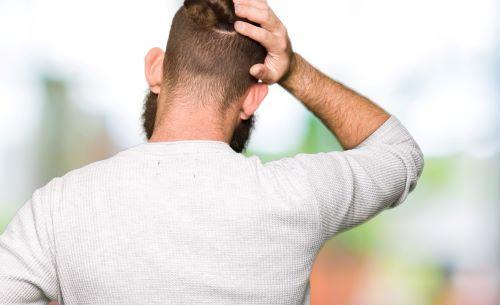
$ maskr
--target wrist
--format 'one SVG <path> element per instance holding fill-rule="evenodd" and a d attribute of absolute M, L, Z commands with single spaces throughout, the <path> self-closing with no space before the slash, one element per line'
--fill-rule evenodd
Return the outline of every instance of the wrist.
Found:
<path fill-rule="evenodd" d="M 290 62 L 289 67 L 287 71 L 278 82 L 281 86 L 285 87 L 287 85 L 286 84 L 291 77 L 292 75 L 296 73 L 298 64 L 299 56 L 297 53 L 293 52 L 290 57 Z"/>

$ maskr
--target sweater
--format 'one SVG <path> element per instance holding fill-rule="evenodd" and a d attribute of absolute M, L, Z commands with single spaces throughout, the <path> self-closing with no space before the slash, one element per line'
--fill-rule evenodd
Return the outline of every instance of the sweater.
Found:
<path fill-rule="evenodd" d="M 399 205 L 414 188 L 423 169 L 423 156 L 417 144 L 399 120 L 393 116 L 355 149 L 311 154 L 304 153 L 265 163 L 258 156 L 244 156 L 233 151 L 227 143 L 207 140 L 152 143 L 143 143 L 120 152 L 108 159 L 94 163 L 56 178 L 34 192 L 32 196 L 18 211 L 0 238 L 0 304 L 41 305 L 53 300 L 69 305 L 83 304 L 94 305 L 159 304 L 282 305 L 309 304 L 309 278 L 314 260 L 324 243 L 337 234 L 365 222 L 384 210 Z"/>

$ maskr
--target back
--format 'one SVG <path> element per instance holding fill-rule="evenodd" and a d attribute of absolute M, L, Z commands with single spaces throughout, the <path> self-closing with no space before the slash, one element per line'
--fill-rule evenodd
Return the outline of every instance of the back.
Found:
<path fill-rule="evenodd" d="M 109 159 L 75 170 L 37 190 L 29 201 L 21 208 L 0 238 L 0 304 L 45 304 L 49 300 L 57 299 L 62 304 L 242 304 L 255 305 L 270 304 L 297 305 L 309 303 L 309 276 L 315 256 L 326 240 L 371 218 L 383 210 L 401 204 L 414 187 L 424 167 L 421 151 L 408 132 L 396 118 L 392 117 L 355 149 L 349 151 L 299 155 L 263 164 L 258 157 L 246 157 L 233 151 L 227 143 L 213 141 L 186 141 L 142 144 L 122 152 Z"/>
<path fill-rule="evenodd" d="M 306 190 L 306 180 L 282 181 L 256 157 L 248 158 L 235 153 L 224 142 L 192 142 L 143 144 L 121 153 L 110 159 L 73 172 L 57 183 L 64 195 L 53 217 L 59 278 L 65 303 L 76 304 L 79 300 L 90 299 L 87 304 L 234 304 L 236 299 L 239 304 L 302 304 L 312 263 L 320 245 L 318 210 L 312 194 Z M 293 182 L 294 188 L 282 187 Z"/>

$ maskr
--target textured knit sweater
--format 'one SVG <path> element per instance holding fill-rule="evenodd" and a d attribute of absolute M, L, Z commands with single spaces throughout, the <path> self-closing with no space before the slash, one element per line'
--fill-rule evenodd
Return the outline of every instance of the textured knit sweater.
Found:
<path fill-rule="evenodd" d="M 415 185 L 424 165 L 421 151 L 408 132 L 394 116 L 356 148 L 348 151 L 298 155 L 263 164 L 257 156 L 248 157 L 234 152 L 227 143 L 215 141 L 185 141 L 141 144 L 121 152 L 110 158 L 70 172 L 35 191 L 31 199 L 21 207 L 0 238 L 0 304 L 46 304 L 50 300 L 57 300 L 62 304 L 114 305 L 139 304 L 153 304 L 292 305 L 309 303 L 309 278 L 313 262 L 322 245 L 334 235 L 368 220 L 383 210 L 401 204 Z"/>

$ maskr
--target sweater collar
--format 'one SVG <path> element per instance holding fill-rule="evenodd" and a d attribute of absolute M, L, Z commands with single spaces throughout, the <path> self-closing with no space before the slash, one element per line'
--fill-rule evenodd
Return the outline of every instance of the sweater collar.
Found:
<path fill-rule="evenodd" d="M 222 153 L 220 152 L 236 153 L 230 146 L 229 144 L 221 141 L 203 140 L 182 140 L 184 141 L 161 142 L 146 142 L 135 146 L 127 150 L 132 151 L 143 152 L 161 154 L 187 154 L 198 153 L 202 154 L 207 153 Z"/>

